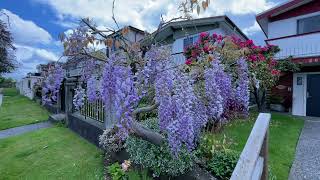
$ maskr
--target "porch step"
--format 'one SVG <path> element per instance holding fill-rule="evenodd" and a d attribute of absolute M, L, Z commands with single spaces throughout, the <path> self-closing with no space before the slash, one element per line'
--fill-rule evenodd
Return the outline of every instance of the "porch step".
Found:
<path fill-rule="evenodd" d="M 67 116 L 63 113 L 58 113 L 60 114 L 54 114 L 50 115 L 48 120 L 55 123 L 62 122 L 64 122 L 66 117 Z"/>

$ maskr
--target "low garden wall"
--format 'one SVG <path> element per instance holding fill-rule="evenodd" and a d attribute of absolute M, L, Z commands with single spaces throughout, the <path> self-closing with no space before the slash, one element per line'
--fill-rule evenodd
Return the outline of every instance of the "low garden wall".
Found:
<path fill-rule="evenodd" d="M 103 123 L 101 123 L 89 118 L 85 118 L 78 113 L 73 113 L 68 115 L 68 127 L 72 130 L 78 134 L 82 137 L 86 139 L 90 142 L 94 144 L 99 147 L 99 136 L 103 133 L 104 127 Z"/>

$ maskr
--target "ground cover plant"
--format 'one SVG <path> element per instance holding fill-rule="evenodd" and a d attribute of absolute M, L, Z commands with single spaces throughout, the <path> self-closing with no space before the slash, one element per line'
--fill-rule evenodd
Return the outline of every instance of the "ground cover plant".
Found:
<path fill-rule="evenodd" d="M 0 130 L 11 128 L 24 125 L 31 124 L 43 121 L 48 120 L 49 114 L 49 112 L 45 109 L 35 102 L 31 100 L 26 97 L 19 95 L 17 90 L 14 88 L 4 88 L 3 93 L 4 94 L 2 107 L 1 105 L 0 110 Z"/>
<path fill-rule="evenodd" d="M 71 179 L 103 179 L 103 160 L 102 151 L 77 135 L 68 129 L 63 127 L 51 127 L 53 128 L 44 129 L 0 140 L 0 157 L 1 161 L 0 166 L 0 179 Z"/>

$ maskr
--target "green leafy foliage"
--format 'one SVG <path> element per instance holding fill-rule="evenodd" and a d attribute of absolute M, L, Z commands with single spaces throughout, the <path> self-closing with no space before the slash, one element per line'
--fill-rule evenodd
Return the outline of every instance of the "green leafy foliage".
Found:
<path fill-rule="evenodd" d="M 293 62 L 292 63 L 291 58 L 286 59 L 277 61 L 278 62 L 276 66 L 276 68 L 282 72 L 296 72 L 300 70 L 300 66 L 302 65 Z"/>
<path fill-rule="evenodd" d="M 233 151 L 225 150 L 227 151 L 215 151 L 212 158 L 208 163 L 208 168 L 212 174 L 216 177 L 220 179 L 225 180 L 230 178 L 239 158 L 239 154 L 237 152 Z"/>
<path fill-rule="evenodd" d="M 186 148 L 182 148 L 181 152 L 178 155 L 178 157 L 174 157 L 171 153 L 170 149 L 166 143 L 160 146 L 155 145 L 136 137 L 130 136 L 127 140 L 125 145 L 126 149 L 130 156 L 130 158 L 133 162 L 153 171 L 154 176 L 167 175 L 172 176 L 176 176 L 184 173 L 191 169 L 193 165 L 193 160 L 194 156 L 188 152 Z M 159 129 L 157 119 L 153 118 L 154 119 L 149 119 L 144 122 L 144 125 L 154 130 L 158 131 Z"/>
<path fill-rule="evenodd" d="M 211 159 L 212 158 L 215 151 L 225 151 L 230 150 L 231 145 L 233 145 L 234 144 L 232 140 L 233 139 L 228 138 L 224 135 L 220 138 L 215 137 L 215 134 L 209 133 L 205 133 L 205 134 L 201 136 L 200 141 L 196 154 L 198 158 L 203 158 L 207 160 Z"/>
<path fill-rule="evenodd" d="M 121 180 L 125 179 L 126 174 L 125 173 L 122 169 L 119 163 L 117 162 L 113 164 L 111 164 L 111 165 L 107 167 L 107 171 L 110 176 L 111 176 L 112 180 Z"/>
<path fill-rule="evenodd" d="M 128 180 L 151 180 L 153 179 L 148 176 L 148 171 L 144 169 L 144 170 L 141 171 L 134 169 L 132 170 L 131 170 L 126 173 L 127 175 Z"/>

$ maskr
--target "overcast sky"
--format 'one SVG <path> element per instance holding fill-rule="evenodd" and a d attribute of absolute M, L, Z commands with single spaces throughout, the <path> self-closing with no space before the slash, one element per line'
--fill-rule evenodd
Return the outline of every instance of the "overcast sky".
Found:
<path fill-rule="evenodd" d="M 16 56 L 20 64 L 19 68 L 14 72 L 6 76 L 18 79 L 24 76 L 29 72 L 34 72 L 37 64 L 55 61 L 61 56 L 62 50 L 62 46 L 58 39 L 58 34 L 69 30 L 75 27 L 80 18 L 87 17 L 92 17 L 98 26 L 113 26 L 111 18 L 112 0 L 0 0 L 0 9 L 9 16 L 10 30 L 13 34 L 15 46 L 17 47 Z M 263 45 L 265 37 L 255 20 L 255 15 L 287 0 L 211 0 L 209 7 L 200 17 L 205 17 L 221 15 L 228 15 L 231 20 L 246 34 L 258 44 Z M 116 18 L 121 25 L 131 25 L 143 30 L 151 32 L 156 28 L 159 23 L 161 13 L 164 18 L 169 19 L 173 17 L 177 17 L 177 7 L 181 0 L 117 0 L 115 10 Z M 5 16 L 1 16 L 0 18 L 6 22 L 8 21 Z"/>

